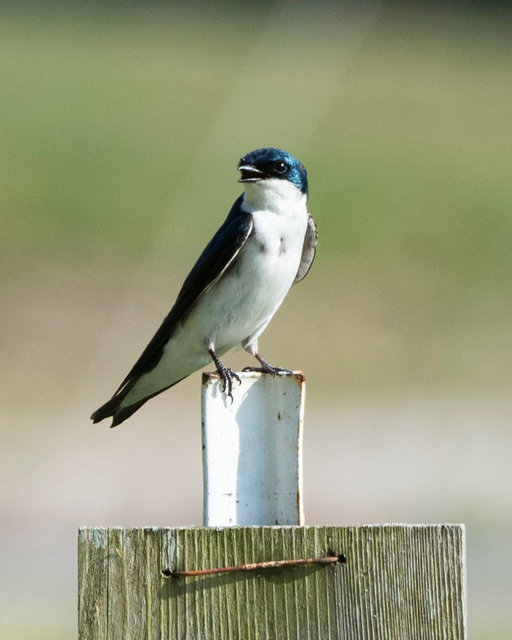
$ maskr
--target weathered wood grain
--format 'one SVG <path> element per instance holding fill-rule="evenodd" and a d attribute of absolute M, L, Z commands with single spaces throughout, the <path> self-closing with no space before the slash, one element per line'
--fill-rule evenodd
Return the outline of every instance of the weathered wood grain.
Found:
<path fill-rule="evenodd" d="M 464 526 L 460 525 L 400 525 L 349 527 L 243 527 L 218 529 L 208 528 L 81 529 L 79 535 L 79 640 L 181 639 L 186 640 L 370 640 L 462 640 L 466 639 L 465 616 Z M 324 556 L 332 553 L 344 555 L 346 562 L 328 566 L 313 565 L 185 578 L 163 577 L 162 569 L 201 569 L 265 561 Z"/>
<path fill-rule="evenodd" d="M 83 528 L 79 530 L 78 545 L 78 573 L 79 591 L 78 598 L 79 620 L 79 640 L 85 640 L 89 638 L 107 638 L 107 618 L 108 558 L 108 530 L 99 528 Z"/>

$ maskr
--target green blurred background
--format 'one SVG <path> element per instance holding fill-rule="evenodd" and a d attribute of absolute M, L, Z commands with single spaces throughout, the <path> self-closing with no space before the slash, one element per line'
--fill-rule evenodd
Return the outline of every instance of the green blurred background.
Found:
<path fill-rule="evenodd" d="M 239 156 L 259 146 L 281 146 L 300 158 L 310 173 L 310 208 L 320 229 L 320 247 L 310 276 L 293 290 L 261 341 L 262 351 L 272 362 L 304 370 L 308 379 L 305 449 L 305 505 L 308 524 L 348 524 L 374 522 L 463 522 L 467 523 L 469 620 L 472 640 L 510 638 L 512 487 L 511 458 L 512 308 L 512 116 L 511 16 L 506 3 L 353 2 L 304 4 L 288 2 L 224 3 L 32 3 L 4 3 L 0 14 L 1 242 L 2 262 L 1 366 L 3 390 L 0 461 L 2 469 L 0 598 L 2 638 L 56 640 L 76 636 L 76 531 L 79 525 L 200 525 L 202 516 L 199 389 L 198 374 L 154 400 L 116 431 L 89 424 L 88 415 L 111 395 L 168 310 L 185 275 L 238 194 L 236 164 Z M 249 363 L 242 353 L 225 360 L 235 368 Z"/>

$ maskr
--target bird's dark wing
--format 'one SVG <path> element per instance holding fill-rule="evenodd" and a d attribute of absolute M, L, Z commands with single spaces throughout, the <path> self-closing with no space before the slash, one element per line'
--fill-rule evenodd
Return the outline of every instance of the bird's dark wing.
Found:
<path fill-rule="evenodd" d="M 252 216 L 241 209 L 241 196 L 234 204 L 227 218 L 208 244 L 187 277 L 171 310 L 145 349 L 117 390 L 115 395 L 127 392 L 141 375 L 150 371 L 157 365 L 163 353 L 165 345 L 176 329 L 179 323 L 183 321 L 199 297 L 226 271 L 237 255 L 250 234 L 253 226 Z"/>
<path fill-rule="evenodd" d="M 151 370 L 157 365 L 162 355 L 165 345 L 174 332 L 179 323 L 183 321 L 199 297 L 217 281 L 230 265 L 237 255 L 252 231 L 253 225 L 252 216 L 241 209 L 241 196 L 234 204 L 227 218 L 208 244 L 185 280 L 183 285 L 171 310 L 121 385 L 118 392 L 130 381 Z"/>
<path fill-rule="evenodd" d="M 154 369 L 161 359 L 166 344 L 180 323 L 182 323 L 196 302 L 230 267 L 251 233 L 253 226 L 252 216 L 241 209 L 242 195 L 234 204 L 226 220 L 213 237 L 199 258 L 186 279 L 171 310 L 137 361 L 110 400 L 94 412 L 90 418 L 96 423 L 107 417 L 113 416 L 112 426 L 119 424 L 130 416 L 151 397 L 161 392 L 163 388 L 131 405 L 120 409 L 121 403 L 142 375 Z"/>
<path fill-rule="evenodd" d="M 310 269 L 313 262 L 316 250 L 318 235 L 317 228 L 312 216 L 309 213 L 308 218 L 308 222 L 303 245 L 301 260 L 299 266 L 294 282 L 294 284 L 299 282 L 306 276 Z"/>

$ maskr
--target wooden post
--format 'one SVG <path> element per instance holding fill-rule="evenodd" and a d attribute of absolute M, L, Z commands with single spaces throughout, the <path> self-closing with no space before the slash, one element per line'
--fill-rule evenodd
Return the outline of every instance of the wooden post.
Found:
<path fill-rule="evenodd" d="M 221 383 L 217 374 L 203 373 L 202 386 L 202 420 L 204 497 L 203 522 L 205 526 L 262 525 L 303 525 L 302 476 L 302 439 L 305 389 L 305 379 L 299 371 L 291 375 L 273 377 L 253 372 L 241 372 L 241 385 L 235 383 L 232 401 L 220 390 Z"/>
<path fill-rule="evenodd" d="M 466 640 L 464 547 L 464 527 L 460 525 L 408 525 L 398 524 L 351 527 L 280 527 L 99 529 L 85 528 L 79 530 L 79 640 L 305 640 Z M 312 564 L 183 578 L 163 575 L 174 570 L 204 569 L 268 561 L 314 558 L 334 554 L 342 561 L 333 565 Z"/>

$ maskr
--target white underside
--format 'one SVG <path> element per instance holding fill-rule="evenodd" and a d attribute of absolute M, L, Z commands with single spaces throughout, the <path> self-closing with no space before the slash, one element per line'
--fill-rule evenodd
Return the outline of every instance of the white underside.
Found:
<path fill-rule="evenodd" d="M 127 406 L 164 388 L 208 364 L 211 360 L 207 350 L 211 347 L 219 357 L 235 346 L 241 344 L 255 353 L 257 346 L 257 339 L 266 327 L 292 285 L 299 266 L 307 223 L 306 197 L 289 181 L 272 179 L 246 185 L 243 209 L 252 213 L 254 225 L 253 233 L 242 248 L 231 267 L 213 286 L 203 293 L 183 323 L 166 346 L 162 358 L 155 369 L 141 377 L 124 400 L 121 406 Z"/>

